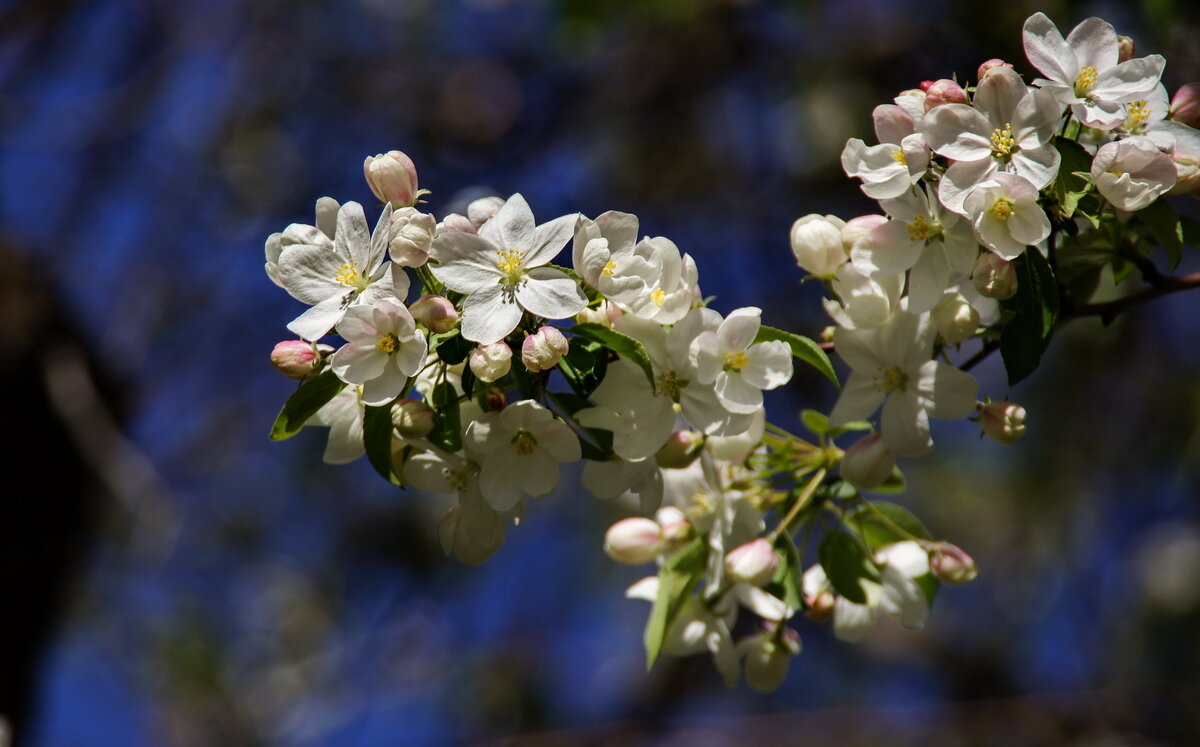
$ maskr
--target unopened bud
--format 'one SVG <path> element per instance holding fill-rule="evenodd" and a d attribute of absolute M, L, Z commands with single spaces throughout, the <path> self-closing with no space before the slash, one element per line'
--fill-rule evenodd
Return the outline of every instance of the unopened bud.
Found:
<path fill-rule="evenodd" d="M 501 341 L 475 347 L 469 355 L 469 365 L 471 370 L 479 380 L 489 383 L 493 382 L 504 376 L 510 371 L 512 352 L 508 345 Z"/>
<path fill-rule="evenodd" d="M 935 107 L 947 104 L 968 104 L 967 94 L 957 82 L 949 79 L 940 79 L 932 83 L 929 87 L 925 88 L 926 96 L 924 104 L 926 113 Z"/>
<path fill-rule="evenodd" d="M 1025 422 L 1026 416 L 1026 409 L 1016 403 L 1005 401 L 989 402 L 980 407 L 980 421 L 983 431 L 993 439 L 1002 444 L 1012 444 L 1021 438 L 1026 430 Z"/>
<path fill-rule="evenodd" d="M 983 296 L 997 300 L 1004 300 L 1010 298 L 1016 294 L 1018 287 L 1016 271 L 1012 263 L 990 251 L 984 251 L 979 256 L 972 271 L 972 281 L 976 290 Z"/>
<path fill-rule="evenodd" d="M 979 326 L 980 320 L 978 312 L 960 292 L 945 294 L 940 302 L 932 309 L 931 317 L 939 334 L 947 344 L 958 344 L 971 337 Z"/>
<path fill-rule="evenodd" d="M 739 647 L 745 655 L 744 676 L 747 685 L 761 693 L 768 693 L 777 689 L 786 678 L 791 659 L 800 653 L 800 637 L 794 630 L 785 626 L 782 630 L 776 630 L 772 624 L 767 631 L 748 640 Z"/>
<path fill-rule="evenodd" d="M 895 464 L 895 455 L 884 443 L 880 433 L 874 432 L 861 439 L 846 450 L 840 466 L 840 476 L 859 490 L 870 490 L 885 482 L 892 474 Z"/>
<path fill-rule="evenodd" d="M 857 217 L 847 221 L 841 230 L 841 236 L 844 251 L 848 254 L 858 242 L 864 238 L 876 228 L 888 221 L 886 216 L 875 214 L 870 214 Z"/>
<path fill-rule="evenodd" d="M 327 345 L 319 345 L 315 346 L 308 342 L 301 340 L 286 340 L 276 344 L 270 356 L 271 364 L 280 372 L 292 379 L 303 380 L 318 372 L 322 368 L 323 358 L 322 353 L 332 352 L 333 348 Z"/>
<path fill-rule="evenodd" d="M 473 234 L 477 233 L 476 228 L 467 217 L 457 213 L 452 213 L 443 217 L 442 221 L 438 226 L 438 233 L 448 233 L 459 232 Z"/>
<path fill-rule="evenodd" d="M 624 312 L 614 302 L 604 299 L 596 308 L 585 308 L 575 316 L 576 323 L 591 323 L 611 327 L 613 322 L 618 318 L 622 316 Z"/>
<path fill-rule="evenodd" d="M 674 506 L 666 506 L 658 510 L 655 515 L 655 519 L 661 528 L 664 541 L 671 544 L 675 544 L 687 538 L 691 532 L 691 525 L 682 511 Z"/>
<path fill-rule="evenodd" d="M 508 404 L 507 396 L 504 391 L 496 387 L 492 387 L 487 389 L 483 396 L 483 403 L 487 411 L 496 411 L 503 410 Z"/>
<path fill-rule="evenodd" d="M 827 590 L 823 590 L 805 598 L 806 609 L 805 612 L 806 616 L 817 622 L 822 622 L 827 620 L 832 617 L 836 603 L 835 597 L 833 593 Z"/>
<path fill-rule="evenodd" d="M 472 224 L 477 228 L 480 227 L 494 216 L 504 204 L 505 200 L 497 196 L 490 196 L 473 200 L 468 206 L 467 211 L 467 216 Z"/>
<path fill-rule="evenodd" d="M 1133 38 L 1123 35 L 1117 35 L 1118 45 L 1118 64 L 1131 60 L 1135 53 L 1135 44 Z"/>
<path fill-rule="evenodd" d="M 604 550 L 609 556 L 619 562 L 632 565 L 638 565 L 652 561 L 662 549 L 662 530 L 655 521 L 640 516 L 621 520 L 610 527 L 605 536 Z"/>
<path fill-rule="evenodd" d="M 389 230 L 389 256 L 398 266 L 421 267 L 428 261 L 430 248 L 437 233 L 437 224 L 434 216 L 420 212 L 411 206 L 397 209 L 392 215 Z"/>
<path fill-rule="evenodd" d="M 659 466 L 665 468 L 682 469 L 692 464 L 700 454 L 704 447 L 705 439 L 703 434 L 687 430 L 681 430 L 673 433 L 654 456 Z"/>
<path fill-rule="evenodd" d="M 968 582 L 976 578 L 978 574 L 978 568 L 973 558 L 959 547 L 950 543 L 942 542 L 929 547 L 929 563 L 931 572 L 940 581 L 950 584 L 960 584 Z"/>
<path fill-rule="evenodd" d="M 433 430 L 435 423 L 435 413 L 429 405 L 418 399 L 406 398 L 392 405 L 392 421 L 394 429 L 401 437 L 410 438 L 422 438 L 427 435 Z"/>
<path fill-rule="evenodd" d="M 418 194 L 418 178 L 414 163 L 404 152 L 394 150 L 387 153 L 365 158 L 364 173 L 366 180 L 374 195 L 384 203 L 389 203 L 395 208 L 410 206 L 416 201 Z"/>
<path fill-rule="evenodd" d="M 822 215 L 810 214 L 795 221 L 791 228 L 790 237 L 792 251 L 799 266 L 816 277 L 831 277 L 837 268 L 847 260 L 847 255 L 842 242 L 841 231 L 844 223 L 835 224 Z"/>
<path fill-rule="evenodd" d="M 1191 82 L 1181 86 L 1172 97 L 1169 110 L 1168 118 L 1182 123 L 1191 127 L 1200 129 L 1200 82 Z"/>
<path fill-rule="evenodd" d="M 458 324 L 459 318 L 455 305 L 443 296 L 427 295 L 419 299 L 410 306 L 409 310 L 415 321 L 433 333 L 443 333 L 455 328 Z"/>
<path fill-rule="evenodd" d="M 1176 183 L 1166 194 L 1170 195 L 1189 194 L 1195 194 L 1200 195 L 1200 156 L 1177 151 L 1170 154 L 1176 170 Z"/>
<path fill-rule="evenodd" d="M 526 337 L 522 343 L 521 360 L 530 372 L 537 372 L 553 368 L 558 362 L 569 350 L 569 344 L 566 338 L 557 328 L 550 326 L 542 326 L 533 334 Z"/>
<path fill-rule="evenodd" d="M 740 546 L 729 552 L 725 558 L 726 571 L 734 580 L 743 582 L 756 586 L 761 586 L 771 580 L 779 564 L 779 558 L 770 542 L 762 537 Z"/>
<path fill-rule="evenodd" d="M 977 81 L 981 82 L 990 71 L 997 68 L 1013 68 L 1013 65 L 998 58 L 992 58 L 980 64 L 977 71 Z"/>

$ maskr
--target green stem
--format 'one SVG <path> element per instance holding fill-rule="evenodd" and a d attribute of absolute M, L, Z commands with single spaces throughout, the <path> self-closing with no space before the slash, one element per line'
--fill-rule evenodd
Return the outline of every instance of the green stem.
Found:
<path fill-rule="evenodd" d="M 785 516 L 766 538 L 772 545 L 780 534 L 787 530 L 790 524 L 808 504 L 827 474 L 826 468 L 821 466 L 805 486 L 800 495 Z"/>

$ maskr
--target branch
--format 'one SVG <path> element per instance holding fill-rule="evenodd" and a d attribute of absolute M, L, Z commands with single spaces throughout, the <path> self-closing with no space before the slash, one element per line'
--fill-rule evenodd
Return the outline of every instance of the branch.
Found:
<path fill-rule="evenodd" d="M 1118 315 L 1131 308 L 1159 297 L 1181 291 L 1200 288 L 1200 272 L 1177 277 L 1163 275 L 1142 257 L 1142 262 L 1134 262 L 1142 270 L 1144 278 L 1151 286 L 1124 297 L 1105 302 L 1075 306 L 1064 311 L 1060 318 L 1067 319 L 1091 316 L 1099 316 L 1106 325 Z"/>

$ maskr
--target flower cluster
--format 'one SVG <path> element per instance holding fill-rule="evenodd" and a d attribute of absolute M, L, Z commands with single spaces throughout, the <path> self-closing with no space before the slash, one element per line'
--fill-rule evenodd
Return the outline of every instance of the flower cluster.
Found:
<path fill-rule="evenodd" d="M 963 583 L 978 573 L 969 554 L 937 539 L 906 509 L 863 492 L 899 492 L 905 483 L 895 460 L 932 450 L 931 419 L 974 418 L 993 440 L 1012 444 L 1026 431 L 1024 407 L 980 396 L 969 368 L 999 349 L 1012 383 L 1033 372 L 1057 325 L 1077 316 L 1118 314 L 1124 301 L 1090 304 L 1094 275 L 1136 266 L 1160 294 L 1200 285 L 1200 279 L 1172 278 L 1157 270 L 1148 252 L 1160 244 L 1177 263 L 1183 224 L 1162 195 L 1200 190 L 1197 88 L 1185 86 L 1168 105 L 1160 56 L 1133 58 L 1109 24 L 1090 18 L 1064 38 L 1041 13 L 1024 24 L 1025 50 L 1041 77 L 1028 86 L 1014 66 L 996 59 L 981 64 L 975 86 L 947 79 L 924 83 L 874 110 L 877 145 L 851 139 L 841 163 L 882 212 L 845 221 L 834 216 L 804 215 L 790 230 L 794 258 L 829 291 L 825 307 L 835 324 L 823 343 L 763 324 L 763 309 L 746 306 L 723 315 L 702 298 L 696 261 L 667 237 L 642 235 L 636 216 L 611 210 L 592 219 L 575 213 L 539 223 L 522 195 L 476 199 L 463 215 L 423 213 L 416 165 L 399 150 L 368 158 L 363 166 L 368 188 L 382 203 L 373 227 L 360 203 L 319 199 L 313 225 L 294 224 L 266 240 L 266 271 L 271 280 L 309 307 L 287 326 L 299 338 L 278 343 L 270 358 L 279 371 L 302 383 L 280 411 L 271 438 L 289 438 L 306 425 L 329 428 L 325 462 L 348 463 L 365 455 L 381 476 L 398 486 L 455 496 L 438 529 L 443 549 L 465 563 L 481 563 L 501 548 L 508 527 L 522 518 L 527 501 L 553 493 L 567 464 L 582 461 L 581 484 L 600 499 L 634 496 L 643 515 L 619 520 L 607 531 L 602 547 L 618 563 L 656 565 L 627 595 L 652 603 L 645 636 L 648 658 L 708 652 L 725 681 L 769 691 L 779 685 L 801 646 L 794 619 L 830 620 L 839 639 L 859 641 L 884 612 L 909 629 L 923 626 L 940 583 Z M 763 393 L 788 384 L 797 358 L 839 384 L 829 350 L 851 367 L 831 412 L 803 411 L 804 438 L 768 422 Z M 570 266 L 555 264 L 570 245 Z"/>

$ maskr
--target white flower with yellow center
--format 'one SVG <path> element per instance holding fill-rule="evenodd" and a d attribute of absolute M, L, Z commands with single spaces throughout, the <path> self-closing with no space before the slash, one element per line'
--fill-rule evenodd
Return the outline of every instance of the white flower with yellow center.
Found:
<path fill-rule="evenodd" d="M 975 411 L 978 382 L 969 374 L 941 361 L 930 360 L 936 333 L 928 312 L 917 315 L 900 309 L 878 330 L 834 330 L 835 350 L 852 366 L 852 372 L 829 418 L 835 426 L 870 417 L 882 404 L 881 431 L 885 443 L 895 454 L 903 456 L 919 455 L 932 449 L 928 418 L 955 419 L 968 416 Z"/>
<path fill-rule="evenodd" d="M 789 344 L 779 341 L 753 343 L 761 326 L 761 308 L 747 307 L 732 311 L 716 329 L 705 330 L 698 335 L 693 343 L 698 381 L 702 384 L 713 385 L 720 403 L 732 413 L 753 414 L 762 408 L 763 400 L 762 391 L 774 389 L 789 381 L 793 373 L 792 354 Z"/>
<path fill-rule="evenodd" d="M 930 156 L 925 137 L 917 130 L 919 122 L 903 107 L 896 105 L 880 105 L 874 110 L 873 117 L 879 145 L 867 146 L 863 140 L 855 138 L 848 141 L 841 156 L 841 163 L 848 176 L 861 178 L 863 192 L 874 199 L 884 199 L 898 197 L 919 181 L 928 168 Z"/>
<path fill-rule="evenodd" d="M 978 246 L 967 224 L 957 215 L 942 208 L 937 199 L 921 189 L 914 188 L 894 199 L 881 201 L 881 205 L 892 219 L 872 230 L 851 252 L 852 262 L 861 270 L 871 275 L 894 276 L 908 272 L 908 309 L 915 313 L 929 310 L 939 302 L 952 276 L 970 274 L 978 252 Z"/>
<path fill-rule="evenodd" d="M 525 311 L 546 319 L 563 319 L 575 315 L 586 306 L 587 300 L 577 283 L 561 270 L 542 266 L 552 261 L 570 239 L 579 216 L 574 213 L 537 226 L 525 198 L 515 193 L 479 230 L 478 235 L 462 232 L 443 232 L 435 239 L 430 250 L 432 261 L 428 266 L 436 278 L 452 290 L 466 295 L 461 322 L 462 334 L 466 339 L 485 344 L 501 340 L 517 327 Z"/>
<path fill-rule="evenodd" d="M 346 464 L 356 460 L 365 454 L 363 435 L 364 404 L 361 399 L 361 388 L 357 386 L 349 386 L 344 389 L 315 413 L 304 425 L 309 426 L 327 427 L 331 430 L 328 435 L 327 445 L 323 455 L 323 462 L 330 464 Z"/>
<path fill-rule="evenodd" d="M 501 410 L 485 413 L 467 427 L 464 442 L 465 452 L 481 466 L 479 479 L 482 496 L 496 511 L 506 511 L 512 508 L 526 495 L 537 497 L 548 495 L 558 483 L 561 464 L 581 459 L 581 449 L 577 436 L 569 427 L 554 417 L 549 410 L 531 400 L 521 400 Z"/>
<path fill-rule="evenodd" d="M 369 232 L 362 205 L 348 201 L 337 210 L 336 227 L 331 241 L 325 230 L 306 231 L 308 242 L 283 246 L 277 260 L 278 278 L 283 287 L 296 299 L 314 306 L 287 325 L 289 330 L 306 340 L 315 341 L 339 323 L 348 308 L 356 305 L 371 306 L 378 299 L 393 297 L 402 300 L 407 296 L 409 281 L 403 270 L 386 260 L 391 208 L 384 208 L 373 234 Z"/>
<path fill-rule="evenodd" d="M 698 272 L 694 261 L 688 254 L 682 254 L 672 241 L 664 237 L 646 237 L 629 249 L 620 248 L 612 253 L 598 273 L 596 286 L 604 296 L 630 314 L 662 324 L 674 324 L 684 317 L 693 305 L 695 288 L 698 281 Z M 590 273 L 590 259 L 584 265 Z"/>
<path fill-rule="evenodd" d="M 924 132 L 931 148 L 937 153 L 954 161 L 940 180 L 938 198 L 951 211 L 965 216 L 964 202 L 967 193 L 976 185 L 998 172 L 1014 172 L 1030 180 L 1039 189 L 1050 183 L 1057 174 L 1060 158 L 1052 140 L 1065 107 L 1047 92 L 1028 89 L 1014 70 L 1004 67 L 991 69 L 979 84 L 971 104 L 946 104 L 935 107 L 924 118 Z"/>
<path fill-rule="evenodd" d="M 1087 126 L 1107 131 L 1121 126 L 1127 120 L 1127 110 L 1121 105 L 1148 98 L 1159 83 L 1165 64 L 1164 57 L 1156 54 L 1119 63 L 1119 43 L 1116 32 L 1109 23 L 1094 17 L 1086 19 L 1073 29 L 1065 40 L 1053 22 L 1040 11 L 1026 20 L 1023 31 L 1024 48 L 1030 61 L 1046 78 L 1034 80 L 1034 84 L 1051 94 L 1064 105 L 1069 105 L 1074 116 Z"/>
<path fill-rule="evenodd" d="M 641 368 L 626 360 L 618 360 L 609 365 L 604 379 L 591 396 L 596 406 L 579 410 L 576 414 L 578 422 L 588 428 L 599 428 L 614 433 L 613 448 L 615 454 L 625 460 L 636 460 L 652 457 L 663 445 L 674 430 L 676 418 L 672 398 L 654 391 Z"/>
<path fill-rule="evenodd" d="M 1116 208 L 1126 211 L 1136 211 L 1147 207 L 1174 186 L 1176 181 L 1176 169 L 1171 157 L 1159 150 L 1148 137 L 1136 136 L 1103 145 L 1098 151 L 1091 166 L 1091 174 L 1098 191 Z"/>
<path fill-rule="evenodd" d="M 967 197 L 965 206 L 979 242 L 1010 262 L 1024 252 L 1026 247 L 1038 244 L 1050 235 L 1050 223 L 1038 201 L 1038 190 L 1027 180 L 1015 174 L 998 173 L 979 185 Z"/>
<path fill-rule="evenodd" d="M 395 299 L 383 298 L 370 307 L 356 306 L 347 310 L 336 331 L 349 342 L 331 356 L 331 368 L 339 378 L 349 383 L 363 385 L 362 399 L 365 404 L 375 406 L 387 404 L 399 395 L 408 379 L 420 369 L 427 351 L 425 335 L 417 330 L 415 322 L 406 308 Z"/>
<path fill-rule="evenodd" d="M 881 547 L 875 554 L 874 561 L 880 570 L 881 578 L 880 582 L 863 579 L 859 581 L 866 596 L 866 602 L 862 604 L 852 602 L 840 596 L 836 597 L 833 615 L 834 632 L 839 639 L 851 642 L 858 642 L 872 629 L 881 611 L 899 619 L 902 626 L 909 629 L 919 629 L 923 627 L 929 615 L 929 602 L 916 579 L 930 573 L 928 554 L 916 541 L 905 541 Z M 801 585 L 805 596 L 810 599 L 833 589 L 822 566 L 814 565 L 803 574 Z"/>
<path fill-rule="evenodd" d="M 265 244 L 265 254 L 266 258 L 265 269 L 268 276 L 278 287 L 285 287 L 279 277 L 278 260 L 284 248 L 294 245 L 305 244 L 318 244 L 332 248 L 332 243 L 335 233 L 337 216 L 340 206 L 337 201 L 329 197 L 322 197 L 317 200 L 315 208 L 315 225 L 292 223 L 282 232 L 271 233 Z"/>

